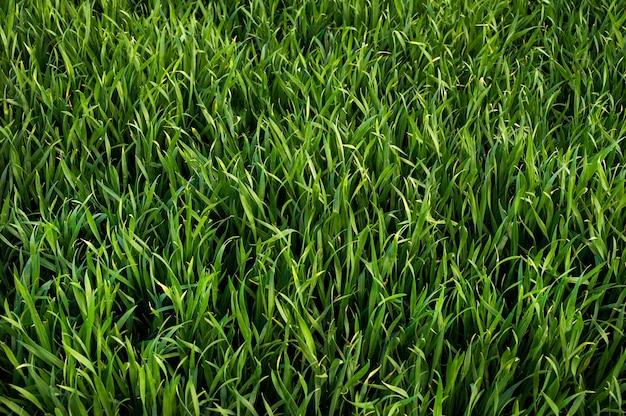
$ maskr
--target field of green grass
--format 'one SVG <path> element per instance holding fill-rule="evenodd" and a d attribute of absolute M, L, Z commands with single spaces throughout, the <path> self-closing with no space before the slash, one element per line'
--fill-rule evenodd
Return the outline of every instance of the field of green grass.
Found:
<path fill-rule="evenodd" d="M 602 415 L 626 413 L 626 156 L 626 0 L 292 0 L 200 1 L 148 0 L 0 0 L 0 414 L 33 415 Z"/>

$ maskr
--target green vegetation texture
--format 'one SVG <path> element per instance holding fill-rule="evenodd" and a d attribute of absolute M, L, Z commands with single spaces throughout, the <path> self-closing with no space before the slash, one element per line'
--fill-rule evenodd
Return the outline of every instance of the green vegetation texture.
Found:
<path fill-rule="evenodd" d="M 626 133 L 626 2 L 622 0 L 445 0 L 394 1 L 372 0 L 266 1 L 0 0 L 0 413 L 23 415 L 237 415 L 564 415 L 623 414 L 626 407 L 626 162 L 622 147 Z"/>

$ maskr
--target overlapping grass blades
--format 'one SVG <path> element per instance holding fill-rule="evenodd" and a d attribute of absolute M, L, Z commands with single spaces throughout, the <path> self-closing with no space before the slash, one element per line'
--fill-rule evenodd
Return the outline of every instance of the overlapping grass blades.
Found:
<path fill-rule="evenodd" d="M 343 1 L 134 1 L 4 0 L 0 7 L 0 412 L 7 414 L 517 414 L 602 414 L 623 412 L 626 380 L 624 333 L 626 257 L 624 139 L 626 4 L 622 1 Z"/>

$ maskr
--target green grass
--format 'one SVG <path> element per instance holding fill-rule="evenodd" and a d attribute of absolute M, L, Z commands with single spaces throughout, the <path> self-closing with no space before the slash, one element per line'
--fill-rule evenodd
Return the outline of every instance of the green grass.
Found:
<path fill-rule="evenodd" d="M 626 160 L 623 150 L 626 134 L 626 2 L 621 0 L 541 1 L 502 0 L 420 1 L 347 0 L 293 1 L 0 0 L 0 414 L 298 415 L 567 415 L 624 414 L 626 407 Z"/>

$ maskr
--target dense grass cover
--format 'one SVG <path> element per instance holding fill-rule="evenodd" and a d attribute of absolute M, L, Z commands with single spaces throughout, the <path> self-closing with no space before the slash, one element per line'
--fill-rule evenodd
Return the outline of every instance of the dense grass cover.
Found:
<path fill-rule="evenodd" d="M 557 415 L 622 414 L 626 405 L 626 209 L 624 139 L 626 135 L 626 2 L 620 0 L 544 1 L 499 0 L 399 1 L 368 0 L 264 1 L 1 0 L 0 9 L 0 413 L 100 415 L 266 414 Z"/>

